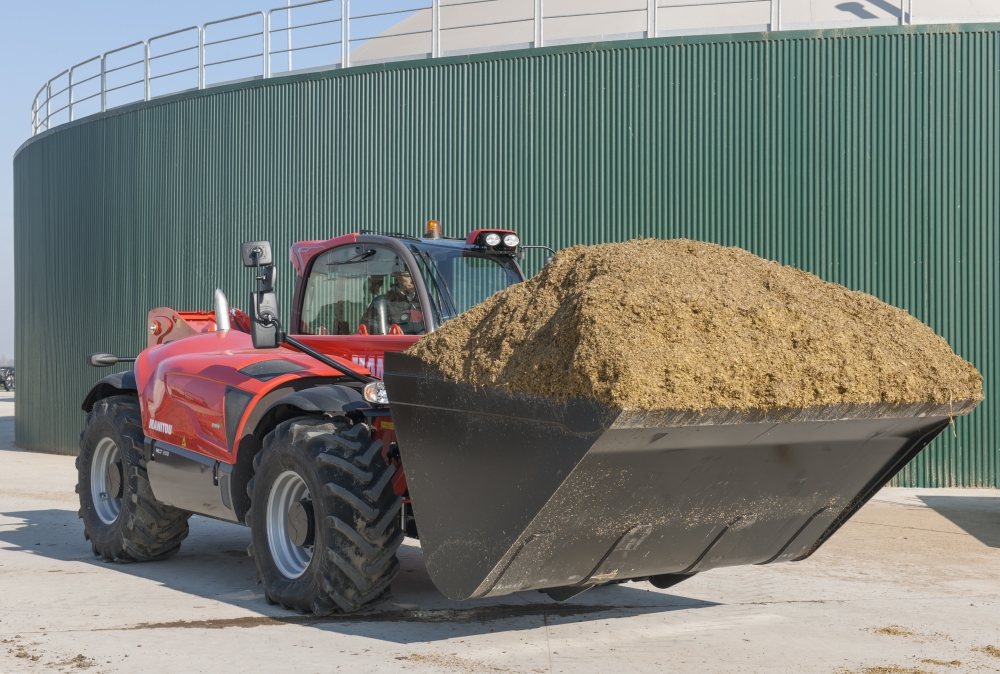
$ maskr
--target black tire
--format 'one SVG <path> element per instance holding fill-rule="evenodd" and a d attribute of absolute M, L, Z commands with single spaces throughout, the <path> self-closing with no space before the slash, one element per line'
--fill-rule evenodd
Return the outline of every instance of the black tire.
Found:
<path fill-rule="evenodd" d="M 400 569 L 396 553 L 404 538 L 399 516 L 403 498 L 395 496 L 390 481 L 395 469 L 383 459 L 381 441 L 372 441 L 369 428 L 362 422 L 354 424 L 345 419 L 306 417 L 283 422 L 264 439 L 264 448 L 254 460 L 255 474 L 247 486 L 251 502 L 249 523 L 252 530 L 251 554 L 257 563 L 258 581 L 263 583 L 266 601 L 300 612 L 321 615 L 356 612 L 377 605 L 389 596 L 389 585 Z M 295 579 L 282 573 L 275 561 L 268 537 L 268 502 L 277 479 L 292 470 L 304 481 L 310 500 L 298 501 L 312 507 L 312 553 L 303 572 Z M 306 544 L 297 550 L 310 549 Z"/>
<path fill-rule="evenodd" d="M 143 450 L 144 437 L 138 400 L 133 396 L 122 395 L 106 398 L 97 402 L 87 417 L 85 432 L 81 433 L 80 452 L 76 460 L 78 475 L 77 491 L 81 507 L 79 513 L 85 526 L 84 538 L 91 541 L 93 553 L 109 562 L 150 561 L 164 559 L 176 553 L 187 536 L 190 513 L 159 503 L 153 495 L 149 482 Z M 118 448 L 120 487 L 120 508 L 113 522 L 105 522 L 99 514 L 92 487 L 92 471 L 98 447 L 109 438 Z"/>

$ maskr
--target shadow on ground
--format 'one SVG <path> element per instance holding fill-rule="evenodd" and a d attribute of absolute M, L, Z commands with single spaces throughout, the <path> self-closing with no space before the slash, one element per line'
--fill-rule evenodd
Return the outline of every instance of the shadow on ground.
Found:
<path fill-rule="evenodd" d="M 1000 548 L 1000 497 L 975 495 L 964 496 L 942 496 L 924 495 L 918 497 L 923 503 L 989 547 Z"/>
<path fill-rule="evenodd" d="M 435 589 L 426 571 L 419 546 L 408 541 L 400 550 L 401 573 L 393 583 L 393 599 L 372 611 L 355 615 L 320 618 L 288 612 L 265 603 L 261 587 L 254 582 L 254 564 L 245 551 L 251 539 L 247 528 L 195 516 L 191 520 L 191 533 L 179 553 L 167 561 L 130 564 L 107 564 L 93 556 L 76 512 L 54 509 L 0 513 L 6 521 L 0 526 L 0 545 L 5 553 L 18 552 L 70 563 L 44 573 L 80 573 L 79 563 L 147 580 L 179 592 L 226 603 L 252 611 L 257 615 L 228 619 L 143 623 L 130 628 L 143 630 L 189 628 L 203 629 L 293 624 L 407 644 L 496 632 L 515 631 L 570 622 L 603 621 L 646 614 L 706 608 L 717 604 L 649 590 L 648 584 L 624 584 L 596 588 L 567 602 L 557 604 L 539 592 L 524 592 L 497 598 L 453 603 Z"/>

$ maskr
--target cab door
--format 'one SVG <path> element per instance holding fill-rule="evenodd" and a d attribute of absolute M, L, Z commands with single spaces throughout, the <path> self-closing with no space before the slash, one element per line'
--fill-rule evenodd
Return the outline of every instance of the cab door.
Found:
<path fill-rule="evenodd" d="M 419 301 L 415 278 L 402 255 L 389 246 L 374 243 L 358 242 L 334 248 L 319 255 L 313 262 L 305 280 L 297 338 L 322 352 L 348 359 L 365 367 L 376 377 L 381 377 L 383 352 L 405 350 L 427 331 L 425 309 Z"/>

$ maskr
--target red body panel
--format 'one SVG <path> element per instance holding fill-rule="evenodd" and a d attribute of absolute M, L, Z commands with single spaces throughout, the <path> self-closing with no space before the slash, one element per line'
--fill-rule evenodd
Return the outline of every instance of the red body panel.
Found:
<path fill-rule="evenodd" d="M 227 387 L 235 388 L 253 395 L 245 414 L 249 413 L 264 395 L 291 380 L 306 377 L 340 377 L 340 373 L 291 348 L 254 350 L 249 334 L 235 330 L 201 334 L 145 349 L 137 360 L 135 369 L 145 430 L 148 436 L 227 463 L 235 463 L 235 452 L 227 447 L 224 413 L 224 403 Z M 384 351 L 406 350 L 418 337 L 374 336 L 310 336 L 301 338 L 312 347 L 350 366 L 359 373 L 377 375 L 359 363 L 369 363 L 380 374 Z M 277 359 L 287 360 L 301 365 L 304 370 L 279 376 L 265 382 L 243 374 L 238 371 L 255 363 Z M 245 419 L 241 419 L 234 436 L 241 438 Z"/>
<path fill-rule="evenodd" d="M 382 378 L 384 353 L 388 352 L 405 351 L 419 339 L 419 335 L 389 335 L 383 336 L 375 335 L 326 336 L 296 335 L 298 340 L 319 351 L 353 363 L 365 369 L 374 377 Z"/>
<path fill-rule="evenodd" d="M 216 331 L 216 322 L 214 312 L 204 311 L 175 311 L 167 307 L 159 307 L 150 311 L 147 318 L 147 346 L 153 346 L 189 337 L 197 334 L 201 334 Z"/>
<path fill-rule="evenodd" d="M 290 259 L 298 276 L 303 276 L 304 271 L 315 256 L 327 250 L 340 245 L 355 243 L 358 235 L 353 233 L 322 241 L 306 241 L 293 244 L 290 251 Z"/>

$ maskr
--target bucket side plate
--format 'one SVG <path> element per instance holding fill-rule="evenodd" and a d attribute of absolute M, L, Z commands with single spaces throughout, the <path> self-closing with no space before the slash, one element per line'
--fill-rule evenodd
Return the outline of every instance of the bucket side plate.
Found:
<path fill-rule="evenodd" d="M 482 389 L 416 376 L 400 367 L 401 354 L 386 354 L 385 382 L 390 395 L 392 414 L 427 569 L 437 588 L 453 601 L 471 597 L 486 578 L 510 553 L 522 534 L 602 433 L 598 421 L 603 411 L 598 405 L 580 401 L 542 405 L 495 390 Z"/>

